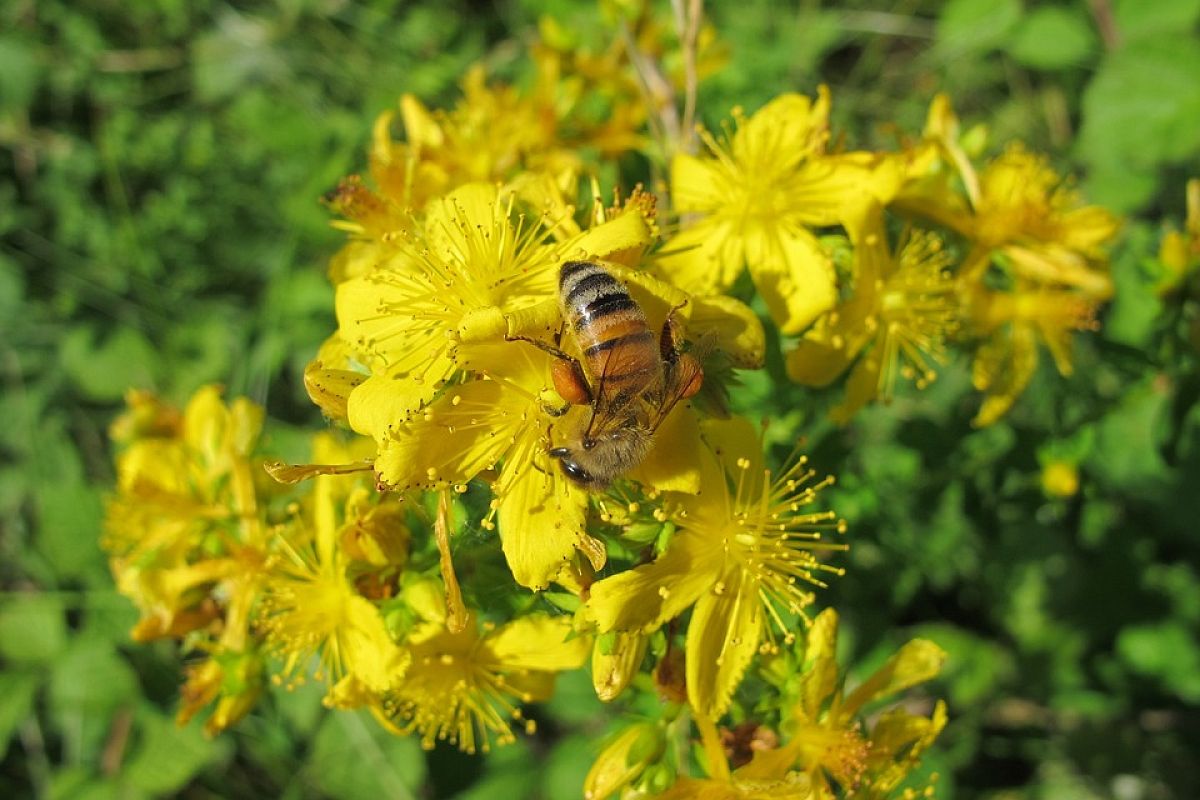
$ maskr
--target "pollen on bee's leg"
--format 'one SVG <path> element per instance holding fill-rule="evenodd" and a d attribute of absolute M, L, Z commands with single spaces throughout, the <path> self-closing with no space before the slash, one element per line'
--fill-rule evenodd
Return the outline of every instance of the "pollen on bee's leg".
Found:
<path fill-rule="evenodd" d="M 551 375 L 555 389 L 567 404 L 584 405 L 591 403 L 591 392 L 579 371 L 577 362 L 572 362 L 561 360 L 555 360 L 551 368 Z"/>

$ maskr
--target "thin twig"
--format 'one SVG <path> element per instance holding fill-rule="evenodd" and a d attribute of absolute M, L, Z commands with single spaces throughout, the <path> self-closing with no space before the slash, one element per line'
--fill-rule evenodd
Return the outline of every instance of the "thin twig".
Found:
<path fill-rule="evenodd" d="M 1116 25 L 1115 18 L 1110 0 L 1089 0 L 1088 5 L 1100 36 L 1107 50 L 1115 50 L 1120 46 L 1121 42 L 1120 32 Z"/>
<path fill-rule="evenodd" d="M 703 0 L 688 0 L 688 5 L 685 11 L 683 0 L 672 0 L 672 4 L 683 57 L 685 76 L 685 92 L 683 116 L 678 141 L 679 151 L 686 153 L 695 153 L 695 123 L 698 82 L 697 66 L 698 48 L 698 39 L 703 12 Z"/>

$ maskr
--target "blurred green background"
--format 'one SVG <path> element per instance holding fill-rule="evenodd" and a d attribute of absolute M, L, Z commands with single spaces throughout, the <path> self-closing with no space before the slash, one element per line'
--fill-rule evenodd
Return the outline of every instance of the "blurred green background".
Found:
<path fill-rule="evenodd" d="M 173 646 L 129 643 L 133 611 L 114 591 L 98 542 L 104 493 L 114 476 L 105 432 L 127 386 L 153 387 L 179 403 L 201 384 L 217 381 L 268 406 L 272 443 L 280 451 L 322 422 L 302 391 L 301 370 L 334 323 L 324 264 L 341 240 L 317 199 L 343 175 L 363 169 L 371 122 L 405 90 L 444 106 L 467 65 L 482 58 L 494 75 L 520 81 L 539 15 L 550 14 L 583 36 L 600 36 L 592 5 L 561 0 L 497 2 L 289 0 L 267 3 L 167 0 L 3 0 L 0 4 L 0 734 L 0 795 L 84 798 L 182 796 L 576 797 L 606 721 L 584 675 L 568 680 L 539 717 L 539 735 L 481 760 L 387 736 L 369 718 L 323 710 L 314 692 L 272 693 L 249 720 L 212 742 L 171 722 L 181 672 Z M 864 666 L 913 634 L 935 638 L 952 656 L 936 691 L 949 699 L 952 722 L 928 760 L 942 798 L 1200 798 L 1200 525 L 1200 382 L 1195 345 L 1196 298 L 1156 296 L 1154 258 L 1164 219 L 1180 223 L 1185 179 L 1200 174 L 1200 0 L 1124 0 L 782 3 L 742 0 L 708 3 L 710 18 L 730 49 L 730 64 L 701 90 L 702 117 L 716 124 L 734 103 L 753 109 L 778 92 L 832 86 L 835 125 L 855 147 L 894 146 L 894 128 L 918 132 L 933 93 L 948 91 L 965 123 L 987 122 L 997 143 L 1020 137 L 1078 175 L 1089 198 L 1130 216 L 1112 262 L 1119 293 L 1099 335 L 1081 337 L 1076 376 L 1063 380 L 1046 365 L 1008 420 L 983 431 L 968 427 L 974 407 L 964 358 L 954 362 L 931 390 L 867 412 L 844 431 L 821 421 L 829 399 L 795 387 L 773 390 L 784 379 L 776 345 L 769 373 L 748 376 L 737 401 L 744 412 L 781 419 L 772 436 L 806 435 L 816 465 L 840 475 L 833 506 L 850 521 L 849 573 L 823 599 L 838 606 Z M 1053 500 L 1041 490 L 1041 465 L 1056 458 L 1079 464 L 1078 494 Z"/>

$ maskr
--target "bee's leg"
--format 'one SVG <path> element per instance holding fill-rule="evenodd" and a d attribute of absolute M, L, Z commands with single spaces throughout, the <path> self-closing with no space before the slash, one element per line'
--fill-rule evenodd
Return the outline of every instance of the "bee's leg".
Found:
<path fill-rule="evenodd" d="M 551 368 L 551 376 L 556 390 L 568 405 L 586 405 L 592 403 L 592 393 L 580 362 L 559 348 L 545 342 L 525 336 L 506 336 L 505 341 L 523 341 L 532 344 L 555 358 Z M 565 407 L 556 413 L 549 411 L 552 415 L 559 416 L 567 411 Z"/>
<path fill-rule="evenodd" d="M 664 362 L 671 364 L 675 362 L 682 353 L 683 338 L 680 324 L 675 317 L 676 313 L 687 304 L 686 300 L 671 309 L 666 317 L 660 335 L 660 353 Z"/>

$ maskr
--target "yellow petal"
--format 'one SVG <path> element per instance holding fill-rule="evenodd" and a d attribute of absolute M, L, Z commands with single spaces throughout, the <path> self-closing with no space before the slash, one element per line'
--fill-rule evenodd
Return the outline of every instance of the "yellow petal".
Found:
<path fill-rule="evenodd" d="M 337 287 L 335 302 L 339 325 L 338 334 L 358 360 L 376 374 L 396 375 L 434 383 L 445 378 L 450 341 L 443 326 L 431 324 L 420 316 L 424 314 L 441 315 L 444 310 L 433 289 L 422 280 L 407 273 L 400 279 L 390 268 L 344 282 Z"/>
<path fill-rule="evenodd" d="M 603 259 L 610 255 L 629 250 L 645 248 L 652 242 L 653 235 L 644 217 L 640 213 L 624 212 L 598 226 L 589 229 L 572 241 L 564 249 L 564 260 L 588 260 Z"/>
<path fill-rule="evenodd" d="M 331 259 L 328 269 L 329 279 L 335 286 L 348 280 L 365 275 L 388 258 L 390 254 L 386 252 L 377 242 L 371 241 L 353 240 L 344 245 Z"/>
<path fill-rule="evenodd" d="M 482 471 L 493 467 L 526 425 L 521 418 L 528 406 L 528 401 L 495 381 L 475 380 L 450 389 L 409 421 L 393 423 L 390 429 L 382 429 L 378 438 L 379 450 L 375 463 L 376 474 L 383 483 L 403 489 L 465 483 Z"/>
<path fill-rule="evenodd" d="M 651 632 L 689 607 L 706 589 L 710 589 L 722 566 L 723 558 L 718 547 L 706 538 L 687 531 L 681 531 L 672 539 L 667 551 L 652 562 L 598 581 L 592 586 L 587 606 L 601 633 L 622 630 Z"/>
<path fill-rule="evenodd" d="M 1053 243 L 1031 246 L 1010 245 L 999 249 L 1011 262 L 1015 272 L 1022 276 L 1043 284 L 1064 284 L 1079 288 L 1093 299 L 1102 300 L 1110 298 L 1113 292 L 1112 278 L 1103 270 L 1097 268 L 1075 250 Z"/>
<path fill-rule="evenodd" d="M 705 297 L 694 297 L 692 301 L 692 311 L 688 326 L 689 338 L 705 343 L 710 341 L 715 348 L 729 357 L 735 367 L 745 369 L 761 369 L 765 355 L 765 336 L 763 326 L 757 315 L 745 304 L 733 298 L 721 294 Z"/>
<path fill-rule="evenodd" d="M 798 709 L 805 721 L 816 721 L 825 704 L 839 687 L 839 672 L 837 663 L 838 615 L 834 608 L 828 608 L 819 613 L 805 635 L 805 648 L 804 652 L 805 670 L 802 675 Z"/>
<path fill-rule="evenodd" d="M 615 794 L 631 784 L 642 774 L 648 764 L 659 759 L 665 745 L 662 729 L 653 723 L 643 722 L 633 724 L 626 728 L 607 745 L 597 758 L 585 779 L 584 790 L 584 800 L 602 800 Z"/>
<path fill-rule="evenodd" d="M 836 275 L 831 261 L 812 235 L 801 229 L 780 236 L 774 244 L 772 255 L 756 261 L 747 256 L 752 277 L 772 316 L 784 334 L 796 334 L 808 327 L 818 316 L 834 307 L 837 301 Z"/>
<path fill-rule="evenodd" d="M 400 100 L 401 111 L 407 140 L 410 144 L 432 148 L 440 147 L 444 140 L 444 135 L 440 127 L 428 110 L 414 95 L 405 93 Z"/>
<path fill-rule="evenodd" d="M 824 336 L 820 339 L 807 337 L 800 340 L 794 348 L 786 354 L 786 367 L 788 375 L 792 380 L 810 386 L 823 387 L 828 385 L 845 371 L 858 352 L 845 346 L 844 340 L 839 340 L 836 346 Z"/>
<path fill-rule="evenodd" d="M 828 87 L 821 85 L 815 102 L 806 96 L 794 93 L 784 93 L 761 108 L 739 127 L 734 136 L 731 149 L 736 159 L 753 160 L 753 153 L 768 144 L 774 152 L 797 160 L 824 152 L 828 127 L 828 118 L 831 102 Z"/>
<path fill-rule="evenodd" d="M 745 265 L 745 259 L 742 241 L 730 222 L 717 216 L 711 216 L 700 220 L 672 237 L 657 254 L 654 263 L 656 268 L 684 290 L 697 295 L 712 295 L 722 292 L 733 284 Z"/>
<path fill-rule="evenodd" d="M 671 177 L 672 199 L 675 211 L 681 214 L 704 212 L 710 212 L 722 206 L 726 200 L 725 193 L 721 190 L 725 182 L 722 176 L 719 161 L 712 159 L 704 159 L 686 154 L 677 154 L 671 161 Z"/>
<path fill-rule="evenodd" d="M 509 455 L 496 491 L 499 495 L 497 517 L 503 551 L 515 580 L 522 585 L 535 590 L 543 589 L 566 567 L 576 548 L 584 545 L 587 495 L 558 475 L 554 464 L 543 454 L 533 452 L 537 444 L 534 438 L 534 446 L 514 449 Z"/>
<path fill-rule="evenodd" d="M 321 361 L 313 361 L 304 369 L 303 380 L 306 391 L 310 398 L 329 419 L 348 422 L 348 403 L 351 392 L 364 382 L 368 376 L 360 372 L 348 370 L 323 368 Z"/>
<path fill-rule="evenodd" d="M 839 712 L 843 719 L 851 719 L 866 703 L 891 696 L 910 687 L 930 680 L 939 674 L 946 658 L 946 652 L 934 642 L 923 639 L 915 639 L 908 642 L 879 669 L 845 698 Z"/>
<path fill-rule="evenodd" d="M 700 489 L 700 462 L 703 455 L 698 417 L 688 404 L 680 404 L 668 415 L 656 434 L 653 446 L 646 458 L 629 476 L 647 486 L 651 486 L 661 491 L 673 491 L 694 494 Z"/>
<path fill-rule="evenodd" d="M 587 659 L 592 645 L 591 637 L 575 635 L 570 619 L 539 614 L 519 618 L 506 624 L 484 639 L 482 649 L 493 664 L 500 668 L 557 671 L 579 668 Z"/>
<path fill-rule="evenodd" d="M 880 343 L 858 361 L 846 382 L 845 396 L 842 402 L 830 410 L 830 419 L 840 425 L 848 424 L 855 414 L 878 395 L 882 365 L 880 358 L 883 351 L 881 336 Z"/>
<path fill-rule="evenodd" d="M 607 635 L 612 638 L 608 644 L 610 652 L 605 652 L 603 637 L 597 638 L 592 653 L 592 681 L 598 698 L 604 702 L 610 702 L 620 695 L 637 674 L 646 651 L 647 637 L 639 632 L 616 631 Z"/>
<path fill-rule="evenodd" d="M 987 393 L 972 424 L 978 428 L 992 424 L 1002 417 L 1012 406 L 1031 380 L 1037 365 L 1037 347 L 1035 335 L 1031 327 L 1023 324 L 1014 324 L 1009 331 L 1000 330 L 980 346 L 976 353 L 973 365 L 973 382 L 976 388 Z"/>
<path fill-rule="evenodd" d="M 434 375 L 441 374 L 441 378 L 427 380 L 401 376 L 373 375 L 362 382 L 350 392 L 347 402 L 347 418 L 351 427 L 355 432 L 372 437 L 382 445 L 394 429 L 410 420 L 434 395 L 438 388 L 436 381 L 448 376 L 453 370 L 453 363 L 443 355 L 439 355 L 431 367 Z"/>
<path fill-rule="evenodd" d="M 727 710 L 733 693 L 758 649 L 763 625 L 762 606 L 757 595 L 757 584 L 735 571 L 708 587 L 697 601 L 688 629 L 686 649 L 687 653 L 686 681 L 689 701 L 693 708 L 712 719 L 717 719 Z"/>

